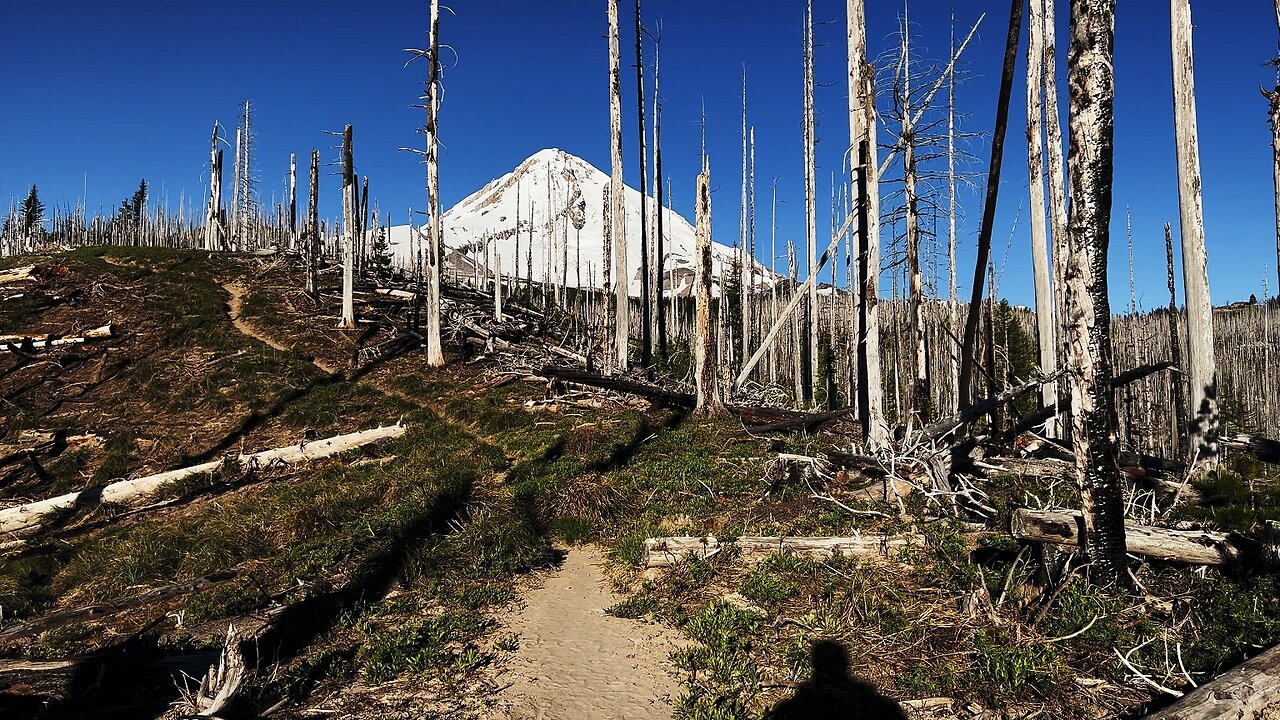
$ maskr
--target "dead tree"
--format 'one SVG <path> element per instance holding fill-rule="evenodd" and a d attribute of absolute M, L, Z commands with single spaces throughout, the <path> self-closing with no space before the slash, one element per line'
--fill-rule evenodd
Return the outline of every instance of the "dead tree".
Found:
<path fill-rule="evenodd" d="M 346 329 L 354 329 L 357 325 L 354 309 L 354 270 L 355 236 L 357 227 L 355 177 L 353 157 L 353 127 L 349 124 L 344 127 L 342 145 L 342 203 L 343 207 L 342 270 L 342 300 L 341 313 L 338 327 Z"/>
<path fill-rule="evenodd" d="M 1216 364 L 1213 343 L 1213 322 L 1207 270 L 1194 86 L 1194 74 L 1189 0 L 1171 0 L 1172 83 L 1178 175 L 1181 237 L 1189 355 L 1188 375 L 1195 417 L 1189 429 L 1190 451 L 1196 468 L 1212 467 L 1215 462 L 1219 429 Z"/>
<path fill-rule="evenodd" d="M 426 118 L 424 128 L 426 143 L 425 156 L 429 221 L 426 248 L 427 266 L 425 270 L 426 296 L 428 366 L 440 367 L 445 364 L 441 339 L 442 328 L 441 297 L 441 256 L 443 241 L 443 229 L 440 214 L 439 191 L 438 144 L 439 78 L 440 71 L 439 54 L 439 0 L 431 0 L 429 39 L 427 57 L 429 66 L 425 100 Z"/>
<path fill-rule="evenodd" d="M 659 60 L 660 32 L 655 42 L 654 59 L 653 147 L 653 179 L 656 210 L 655 233 L 655 255 L 653 259 L 656 294 L 656 324 L 659 359 L 665 363 L 668 357 L 665 293 L 666 283 L 664 272 L 664 202 L 662 176 L 661 135 L 661 105 L 659 91 Z"/>
<path fill-rule="evenodd" d="M 318 213 L 318 194 L 320 157 L 318 149 L 313 148 L 311 152 L 309 199 L 308 209 L 306 262 L 307 262 L 307 281 L 306 291 L 313 299 L 318 300 L 318 279 L 319 259 L 322 249 Z"/>
<path fill-rule="evenodd" d="M 1177 306 L 1174 261 L 1174 253 L 1170 223 L 1165 223 L 1164 228 L 1167 263 L 1167 280 L 1170 299 L 1168 312 L 1170 359 L 1174 367 L 1182 368 L 1182 338 L 1179 320 L 1180 314 Z M 1177 457 L 1188 457 L 1187 423 L 1188 419 L 1187 407 L 1188 397 L 1186 387 L 1185 372 L 1176 372 L 1169 375 L 1172 386 L 1174 423 L 1172 423 L 1174 435 L 1172 446 L 1177 449 Z"/>
<path fill-rule="evenodd" d="M 641 236 L 640 254 L 641 266 L 641 304 L 642 322 L 641 361 L 644 368 L 648 369 L 652 361 L 652 307 L 648 228 L 647 224 L 648 212 L 646 145 L 646 135 L 644 106 L 644 69 L 642 49 L 643 28 L 641 21 L 641 0 L 635 0 L 635 43 L 637 90 L 637 111 L 640 172 L 641 220 L 640 224 Z"/>
<path fill-rule="evenodd" d="M 1041 127 L 1044 52 L 1043 43 L 1043 27 L 1045 22 L 1043 0 L 1029 0 L 1027 63 L 1026 80 L 1028 164 L 1031 208 L 1031 236 L 1034 278 L 1036 323 L 1040 371 L 1047 373 L 1056 369 L 1057 361 L 1055 321 L 1055 304 L 1050 277 L 1046 231 L 1046 204 L 1045 200 Z M 1057 383 L 1047 383 L 1041 387 L 1041 407 L 1054 407 L 1057 403 Z M 1056 415 L 1045 425 L 1049 438 L 1058 436 Z"/>
<path fill-rule="evenodd" d="M 817 258 L 816 211 L 816 175 L 814 153 L 815 144 L 813 42 L 812 17 L 812 0 L 806 5 L 804 40 L 804 160 L 805 176 L 807 273 L 813 279 L 818 271 Z M 807 317 L 806 322 L 808 342 L 805 363 L 804 399 L 808 404 L 814 400 L 818 384 L 817 369 L 819 329 L 819 315 L 817 281 L 808 283 Z"/>
<path fill-rule="evenodd" d="M 298 240 L 297 229 L 296 155 L 291 152 L 290 157 L 289 184 L 289 245 L 288 249 L 292 251 L 296 249 Z"/>
<path fill-rule="evenodd" d="M 1064 308 L 1068 323 L 1069 352 L 1066 361 L 1071 394 L 1073 448 L 1081 484 L 1085 548 L 1096 578 L 1107 585 L 1128 586 L 1122 479 L 1116 448 L 1117 419 L 1111 387 L 1112 363 L 1109 302 L 1107 292 L 1107 257 L 1112 199 L 1114 96 L 1113 49 L 1115 0 L 1071 0 L 1071 44 L 1068 62 L 1070 154 L 1068 168 L 1071 194 Z"/>
<path fill-rule="evenodd" d="M 625 226 L 625 187 L 623 177 L 621 115 L 620 62 L 618 12 L 618 0 L 607 0 L 609 35 L 609 74 L 611 149 L 611 212 L 615 293 L 614 330 L 614 363 L 618 372 L 626 372 L 629 362 L 629 276 L 627 270 L 627 250 Z"/>
<path fill-rule="evenodd" d="M 1055 287 L 1064 288 L 1067 223 L 1067 209 L 1065 183 L 1065 165 L 1057 88 L 1055 19 L 1056 15 L 1055 0 L 1043 0 L 1042 34 L 1043 38 L 1043 80 L 1045 129 L 1050 228 L 1052 235 L 1052 248 L 1051 268 Z M 1059 356 L 1065 355 L 1066 339 L 1065 318 L 1060 312 L 1057 322 Z M 1059 431 L 1065 436 L 1070 424 L 1059 424 Z"/>
<path fill-rule="evenodd" d="M 857 291 L 857 376 L 859 418 L 872 446 L 881 446 L 888 442 L 888 429 L 883 419 L 879 325 L 879 170 L 877 154 L 877 125 L 875 101 L 875 69 L 867 60 L 865 11 L 863 0 L 847 0 L 848 79 L 851 168 L 853 172 L 854 204 L 856 227 L 855 266 L 860 285 Z"/>
<path fill-rule="evenodd" d="M 717 375 L 716 336 L 711 293 L 712 280 L 710 178 L 709 162 L 704 154 L 702 170 L 697 179 L 696 218 L 695 279 L 696 324 L 694 345 L 695 355 L 696 406 L 698 413 L 710 415 L 721 412 L 723 408 L 718 389 Z"/>
<path fill-rule="evenodd" d="M 974 383 L 978 333 L 986 271 L 990 256 L 991 241 L 997 204 L 1004 143 L 1008 121 L 1008 112 L 1014 76 L 1024 0 L 1012 0 L 1009 25 L 991 149 L 983 214 L 979 232 L 973 285 L 961 349 L 962 353 L 959 382 L 960 405 L 967 406 L 974 401 Z"/>
<path fill-rule="evenodd" d="M 1269 121 L 1272 133 L 1273 173 L 1273 179 L 1275 198 L 1275 228 L 1277 257 L 1276 272 L 1280 279 L 1280 72 L 1278 73 L 1276 86 L 1270 92 L 1265 89 L 1260 90 L 1269 102 Z M 1276 0 L 1275 6 L 1278 26 L 1280 26 L 1280 0 Z M 1280 71 L 1280 56 L 1273 61 Z"/>
<path fill-rule="evenodd" d="M 906 234 L 905 238 L 908 279 L 908 328 L 914 350 L 913 374 L 909 406 L 918 421 L 924 422 L 929 399 L 928 358 L 923 319 L 923 278 L 920 260 L 920 240 L 921 236 L 917 185 L 918 173 L 915 130 L 912 114 L 910 48 L 910 24 L 904 7 L 901 40 L 897 100 L 901 117 L 901 128 L 897 142 L 903 151 L 903 166 Z"/>
<path fill-rule="evenodd" d="M 219 137 L 219 124 L 215 121 L 212 134 L 210 164 L 210 194 L 206 217 L 204 249 L 210 251 L 218 250 L 221 246 L 222 166 L 223 151 L 218 147 Z"/>

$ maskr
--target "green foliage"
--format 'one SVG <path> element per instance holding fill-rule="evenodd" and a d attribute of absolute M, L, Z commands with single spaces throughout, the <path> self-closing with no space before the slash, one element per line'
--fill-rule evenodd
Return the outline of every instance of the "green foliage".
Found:
<path fill-rule="evenodd" d="M 1004 632 L 979 632 L 975 637 L 975 652 L 976 678 L 981 684 L 981 689 L 994 703 L 1020 695 L 1027 687 L 1034 687 L 1042 691 L 1049 691 L 1056 682 L 1056 673 L 1061 661 L 1057 650 L 1052 646 L 1024 646 L 1016 644 Z"/>
<path fill-rule="evenodd" d="M 449 613 L 437 617 L 410 623 L 390 631 L 375 632 L 361 648 L 357 657 L 366 678 L 372 683 L 382 683 L 408 672 L 420 672 L 428 670 L 450 670 L 464 673 L 475 669 L 489 660 L 470 642 L 492 627 L 492 621 L 473 613 Z"/>
<path fill-rule="evenodd" d="M 1071 647 L 1082 647 L 1107 652 L 1112 648 L 1130 648 L 1140 643 L 1139 635 L 1146 634 L 1148 620 L 1137 627 L 1122 622 L 1122 616 L 1127 606 L 1125 598 L 1112 596 L 1081 578 L 1073 580 L 1060 594 L 1052 610 L 1043 622 L 1042 629 L 1048 636 L 1063 637 L 1085 630 L 1070 640 Z"/>
<path fill-rule="evenodd" d="M 656 597 L 647 589 L 641 591 L 606 609 L 606 613 L 615 617 L 627 619 L 639 619 L 654 613 L 659 609 L 659 603 Z"/>
<path fill-rule="evenodd" d="M 1238 582 L 1213 579 L 1197 597 L 1194 607 L 1198 621 L 1198 635 L 1188 648 L 1184 648 L 1184 660 L 1188 670 L 1215 672 L 1239 657 L 1240 653 L 1280 642 L 1280 577 L 1269 575 Z"/>
<path fill-rule="evenodd" d="M 996 306 L 994 313 L 995 335 L 998 357 L 997 361 L 1004 383 L 1008 385 L 1014 385 L 1025 381 L 1036 373 L 1038 364 L 1036 342 L 1025 329 L 1016 311 L 1005 299 Z M 1022 396 L 1015 404 L 1020 413 L 1027 414 L 1035 410 L 1037 400 L 1033 393 Z"/>
<path fill-rule="evenodd" d="M 753 716 L 749 709 L 762 690 L 762 680 L 758 663 L 753 660 L 751 652 L 763 618 L 740 609 L 726 602 L 718 600 L 707 605 L 686 623 L 685 632 L 700 645 L 683 649 L 671 654 L 674 664 L 689 676 L 685 681 L 686 691 L 677 702 L 674 715 L 679 720 L 694 720 L 745 719 Z"/>
<path fill-rule="evenodd" d="M 22 203 L 19 212 L 19 224 L 23 238 L 39 239 L 44 233 L 43 225 L 45 206 L 38 196 L 37 186 L 33 183 L 28 194 Z"/>

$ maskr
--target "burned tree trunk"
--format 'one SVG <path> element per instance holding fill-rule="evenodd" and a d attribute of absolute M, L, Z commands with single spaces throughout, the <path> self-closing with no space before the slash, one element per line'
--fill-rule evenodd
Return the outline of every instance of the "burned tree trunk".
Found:
<path fill-rule="evenodd" d="M 354 329 L 357 325 L 354 309 L 354 270 L 355 236 L 357 227 L 355 178 L 353 158 L 353 128 L 349 124 L 344 127 L 342 146 L 343 208 L 343 228 L 342 251 L 343 255 L 342 284 L 342 303 L 339 327 L 346 329 Z"/>
<path fill-rule="evenodd" d="M 805 187 L 807 272 L 812 279 L 818 271 L 817 264 L 816 211 L 817 204 L 816 191 L 814 105 L 813 95 L 814 85 L 812 11 L 812 0 L 806 6 L 804 44 L 804 169 Z M 808 341 L 804 367 L 805 371 L 804 400 L 811 403 L 815 398 L 819 380 L 817 373 L 819 326 L 819 316 L 817 282 L 811 282 L 808 289 L 807 312 L 807 333 Z"/>
<path fill-rule="evenodd" d="M 428 57 L 429 66 L 426 93 L 426 118 L 425 125 L 427 198 L 429 221 L 426 251 L 427 266 L 424 272 L 426 282 L 427 344 L 428 366 L 440 367 L 445 364 L 441 339 L 442 330 L 441 295 L 441 258 L 443 230 L 440 214 L 439 191 L 438 142 L 439 78 L 439 0 L 431 0 Z"/>
<path fill-rule="evenodd" d="M 961 351 L 960 384 L 959 392 L 961 405 L 966 406 L 974 401 L 973 383 L 977 358 L 978 335 L 986 271 L 990 256 L 991 240 L 994 224 L 1009 106 L 1012 89 L 1024 0 L 1012 0 L 1008 33 L 1006 43 L 987 181 L 984 210 L 979 232 L 974 277 Z"/>
<path fill-rule="evenodd" d="M 713 316 L 711 289 L 712 284 L 710 178 L 709 163 L 704 155 L 703 168 L 697 179 L 695 272 L 696 322 L 694 346 L 695 354 L 695 376 L 697 392 L 697 412 L 704 414 L 718 413 L 723 409 L 717 386 L 716 327 Z"/>
<path fill-rule="evenodd" d="M 611 151 L 611 210 L 613 254 L 613 281 L 615 285 L 614 336 L 614 363 L 618 372 L 625 372 L 629 365 L 629 278 L 627 270 L 627 250 L 625 224 L 625 187 L 623 178 L 621 112 L 620 66 L 618 10 L 618 0 L 608 0 L 609 47 L 609 72 Z"/>
<path fill-rule="evenodd" d="M 1044 13 L 1043 0 L 1029 0 L 1029 33 L 1026 82 L 1028 162 L 1031 208 L 1031 235 L 1034 278 L 1036 322 L 1040 371 L 1053 372 L 1057 364 L 1054 297 L 1049 272 L 1045 216 L 1046 212 L 1041 131 L 1043 64 L 1044 60 L 1043 35 Z M 1057 383 L 1046 383 L 1041 389 L 1041 407 L 1054 407 L 1057 403 Z M 1058 436 L 1056 416 L 1048 422 L 1046 429 L 1050 437 Z"/>
<path fill-rule="evenodd" d="M 646 145 L 646 134 L 644 108 L 644 69 L 642 47 L 643 28 L 641 21 L 641 0 L 636 0 L 635 9 L 637 100 L 637 109 L 640 175 L 641 217 L 640 227 L 641 231 L 641 303 L 642 321 L 641 362 L 647 373 L 652 360 L 652 320 L 649 245 L 647 218 L 648 212 Z"/>
<path fill-rule="evenodd" d="M 1185 375 L 1181 370 L 1183 366 L 1182 353 L 1182 339 L 1176 295 L 1174 260 L 1174 253 L 1170 223 L 1165 223 L 1164 228 L 1167 263 L 1167 280 L 1170 299 L 1168 311 L 1170 358 L 1172 365 L 1180 370 L 1170 374 L 1173 399 L 1174 430 L 1173 447 L 1177 448 L 1179 457 L 1186 458 L 1188 454 L 1187 424 L 1189 419 L 1187 405 L 1188 399 Z"/>
<path fill-rule="evenodd" d="M 1047 151 L 1047 172 L 1049 196 L 1049 214 L 1053 251 L 1051 260 L 1054 286 L 1061 290 L 1065 285 L 1064 271 L 1067 242 L 1067 207 L 1064 181 L 1065 167 L 1057 88 L 1055 19 L 1056 15 L 1054 0 L 1043 0 L 1042 30 L 1043 38 L 1043 70 L 1045 131 Z M 1058 335 L 1057 345 L 1058 355 L 1065 355 L 1066 342 L 1065 315 L 1059 312 L 1055 329 Z M 1059 426 L 1060 433 L 1065 437 L 1070 427 L 1066 422 Z M 1059 309 L 1063 300 L 1059 296 L 1057 301 Z"/>
<path fill-rule="evenodd" d="M 873 446 L 882 446 L 888 441 L 888 429 L 883 421 L 878 302 L 879 284 L 879 175 L 876 134 L 875 81 L 874 67 L 866 61 L 865 10 L 863 0 L 847 0 L 848 83 L 850 135 L 856 229 L 855 263 L 859 286 L 857 290 L 857 377 L 859 418 Z"/>
<path fill-rule="evenodd" d="M 1171 0 L 1171 32 L 1173 75 L 1174 120 L 1177 155 L 1181 237 L 1189 355 L 1188 375 L 1195 417 L 1189 428 L 1190 448 L 1194 467 L 1211 467 L 1215 462 L 1219 429 L 1216 362 L 1214 357 L 1212 311 L 1208 282 L 1194 87 L 1194 77 L 1189 0 Z"/>
<path fill-rule="evenodd" d="M 318 299 L 318 273 L 319 257 L 322 249 L 318 215 L 318 194 L 320 158 L 318 149 L 313 148 L 311 156 L 309 200 L 308 210 L 306 259 L 307 263 L 307 281 L 306 292 L 314 299 Z"/>
<path fill-rule="evenodd" d="M 1072 23 L 1068 73 L 1070 93 L 1068 170 L 1072 201 L 1070 210 L 1064 310 L 1068 319 L 1068 355 L 1066 359 L 1071 395 L 1074 452 L 1081 483 L 1085 549 L 1096 578 L 1105 584 L 1128 587 L 1122 477 L 1119 469 L 1116 442 L 1117 420 L 1110 383 L 1112 368 L 1109 301 L 1107 294 L 1107 256 L 1112 202 L 1114 73 L 1112 64 L 1114 33 L 1115 0 L 1071 0 Z"/>
<path fill-rule="evenodd" d="M 293 251 L 297 249 L 298 240 L 297 229 L 297 196 L 296 173 L 296 155 L 291 152 L 290 157 L 289 184 L 289 229 L 288 250 Z"/>
<path fill-rule="evenodd" d="M 215 122 L 212 135 L 211 146 L 210 173 L 210 196 L 206 217 L 204 249 L 210 251 L 218 250 L 221 245 L 220 239 L 222 235 L 221 218 L 222 194 L 222 151 L 218 146 L 218 123 Z"/>
<path fill-rule="evenodd" d="M 923 280 L 920 258 L 920 215 L 918 206 L 916 144 L 911 102 L 910 25 L 904 10 L 901 49 L 901 91 L 898 99 L 902 120 L 899 142 L 903 149 L 904 194 L 906 234 L 905 238 L 908 279 L 908 326 L 913 349 L 913 376 L 908 407 L 920 423 L 926 422 L 929 397 L 928 358 L 924 324 L 922 315 L 924 299 Z"/>

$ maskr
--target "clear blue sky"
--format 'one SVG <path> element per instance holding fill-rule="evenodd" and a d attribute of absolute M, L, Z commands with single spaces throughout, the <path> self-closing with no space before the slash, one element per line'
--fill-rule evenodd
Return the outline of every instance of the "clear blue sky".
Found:
<path fill-rule="evenodd" d="M 366 4 L 289 0 L 202 5 L 154 0 L 72 1 L 56 3 L 2 3 L 0 18 L 0 202 L 16 201 L 36 182 L 47 205 L 76 203 L 87 184 L 90 208 L 112 209 L 146 176 L 156 198 L 176 206 L 180 192 L 204 200 L 210 127 L 215 118 L 234 127 L 238 104 L 248 97 L 256 103 L 257 170 L 263 202 L 283 194 L 289 152 L 297 152 L 305 185 L 305 156 L 317 145 L 325 162 L 334 160 L 333 138 L 323 132 L 355 124 L 357 171 L 370 177 L 372 194 L 399 224 L 407 208 L 425 205 L 421 166 L 398 146 L 420 146 L 421 113 L 409 107 L 420 93 L 423 64 L 405 65 L 404 48 L 424 44 L 429 4 L 396 0 Z M 442 113 L 442 195 L 446 208 L 543 147 L 560 147 L 608 170 L 605 2 L 597 0 L 455 2 L 442 21 L 442 38 L 450 47 Z M 740 73 L 748 69 L 750 122 L 756 126 L 759 242 L 767 248 L 770 178 L 779 178 L 779 237 L 804 242 L 800 108 L 803 1 L 681 2 L 645 0 L 646 26 L 661 20 L 665 171 L 673 183 L 674 207 L 688 217 L 699 148 L 698 118 L 705 102 L 708 150 L 712 156 L 716 239 L 732 244 L 738 234 Z M 1274 72 L 1263 63 L 1275 53 L 1277 30 L 1270 2 L 1214 3 L 1194 0 L 1197 87 L 1211 283 L 1216 302 L 1261 296 L 1265 266 L 1276 294 L 1269 133 L 1260 85 L 1274 84 Z M 1113 226 L 1112 293 L 1117 310 L 1128 302 L 1123 208 L 1132 206 L 1140 304 L 1165 304 L 1162 222 L 1178 223 L 1169 75 L 1168 6 L 1153 1 L 1121 3 L 1117 25 L 1116 220 Z M 984 11 L 988 14 L 964 64 L 971 78 L 956 92 L 966 131 L 990 133 L 1009 3 L 917 0 L 911 6 L 915 50 L 924 58 L 945 59 L 953 8 L 961 34 Z M 830 179 L 847 141 L 843 1 L 817 0 L 819 235 L 829 226 Z M 999 266 L 1013 237 L 999 293 L 1017 302 L 1031 304 L 1022 80 L 1015 91 L 993 256 Z M 902 4 L 869 0 L 869 40 L 873 53 L 893 46 Z M 960 291 L 965 295 L 981 202 L 978 191 L 962 195 Z M 323 214 L 337 213 L 338 180 L 329 167 L 321 188 Z M 636 184 L 634 119 L 624 120 L 628 183 Z M 988 152 L 986 137 L 969 143 L 979 192 Z M 623 2 L 623 64 L 630 67 L 632 6 Z M 1065 71 L 1067 0 L 1059 0 L 1060 70 Z M 634 71 L 624 68 L 624 114 L 634 106 Z"/>

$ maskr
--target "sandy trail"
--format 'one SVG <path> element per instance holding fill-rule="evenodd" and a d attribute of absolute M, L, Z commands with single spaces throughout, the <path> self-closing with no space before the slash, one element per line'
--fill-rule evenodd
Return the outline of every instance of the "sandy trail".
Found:
<path fill-rule="evenodd" d="M 510 720 L 669 720 L 677 682 L 664 670 L 668 655 L 676 646 L 670 631 L 656 625 L 606 616 L 604 609 L 621 600 L 607 586 L 602 569 L 603 559 L 596 548 L 571 549 L 561 567 L 542 576 L 543 585 L 526 593 L 524 610 L 508 622 L 508 629 L 519 634 L 520 648 L 498 679 L 505 687 L 500 698 Z"/>
<path fill-rule="evenodd" d="M 221 286 L 229 293 L 228 306 L 228 314 L 234 327 L 240 332 L 280 351 L 288 352 L 291 348 L 268 335 L 259 331 L 241 317 L 241 312 L 245 295 L 247 290 L 242 283 L 225 283 Z M 323 371 L 332 374 L 339 370 L 313 357 L 312 362 Z"/>
<path fill-rule="evenodd" d="M 561 567 L 540 575 L 541 585 L 525 593 L 525 607 L 506 621 L 506 629 L 519 635 L 519 649 L 497 676 L 498 685 L 503 688 L 497 701 L 509 720 L 667 720 L 678 684 L 666 670 L 668 654 L 677 647 L 676 633 L 661 626 L 612 617 L 603 611 L 622 599 L 609 589 L 603 572 L 604 559 L 597 548 L 570 549 Z M 236 330 L 283 352 L 290 348 L 240 318 L 246 288 L 237 282 L 223 285 L 229 296 L 228 313 Z M 322 370 L 332 373 L 336 370 L 314 361 Z"/>

